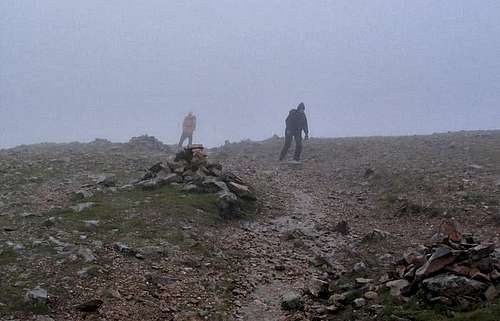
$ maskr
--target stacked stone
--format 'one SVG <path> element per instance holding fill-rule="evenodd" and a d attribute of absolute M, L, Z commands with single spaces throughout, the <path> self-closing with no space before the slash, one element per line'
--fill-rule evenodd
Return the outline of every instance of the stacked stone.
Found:
<path fill-rule="evenodd" d="M 498 295 L 500 288 L 500 249 L 495 249 L 494 243 L 481 244 L 471 235 L 462 235 L 449 223 L 444 230 L 433 237 L 433 244 L 427 247 L 423 246 L 418 250 L 408 252 L 398 262 L 394 274 L 399 279 L 386 283 L 390 287 L 396 284 L 399 290 L 395 295 L 400 295 L 404 299 L 419 293 L 430 303 L 440 303 L 452 306 L 466 306 L 483 301 L 494 301 Z"/>
<path fill-rule="evenodd" d="M 145 189 L 156 189 L 166 185 L 175 184 L 181 185 L 183 190 L 190 193 L 211 193 L 217 195 L 217 204 L 223 216 L 234 216 L 240 213 L 241 205 L 243 201 L 256 201 L 256 197 L 253 189 L 249 186 L 240 178 L 234 174 L 229 172 L 224 172 L 221 164 L 209 161 L 202 145 L 190 145 L 177 154 L 175 158 L 171 161 L 165 163 L 157 163 L 149 169 L 142 179 L 135 183 L 135 186 Z"/>

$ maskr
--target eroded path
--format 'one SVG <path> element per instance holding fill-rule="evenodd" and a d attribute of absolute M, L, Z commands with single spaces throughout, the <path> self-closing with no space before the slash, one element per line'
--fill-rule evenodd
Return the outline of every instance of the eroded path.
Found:
<path fill-rule="evenodd" d="M 292 167 L 287 164 L 278 164 L 268 163 L 271 169 L 262 170 L 268 177 L 264 181 L 268 189 L 264 197 L 264 208 L 255 220 L 244 221 L 230 230 L 227 236 L 229 245 L 236 245 L 244 257 L 243 269 L 235 291 L 241 298 L 234 320 L 263 320 L 274 321 L 287 319 L 287 314 L 282 311 L 280 304 L 282 295 L 291 291 L 301 292 L 313 278 L 320 277 L 324 270 L 325 265 L 330 269 L 342 268 L 342 252 L 348 242 L 347 237 L 331 231 L 339 217 L 338 212 L 342 207 L 334 208 L 328 207 L 320 202 L 319 189 L 309 188 L 310 180 L 304 180 L 304 177 L 313 177 L 306 166 Z"/>

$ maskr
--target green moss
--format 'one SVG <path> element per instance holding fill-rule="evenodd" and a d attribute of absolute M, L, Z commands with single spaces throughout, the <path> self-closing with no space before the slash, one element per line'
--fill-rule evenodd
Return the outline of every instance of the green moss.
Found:
<path fill-rule="evenodd" d="M 7 249 L 0 249 L 0 266 L 3 265 L 11 264 L 16 262 L 17 254 L 14 250 L 10 248 L 5 248 Z"/>

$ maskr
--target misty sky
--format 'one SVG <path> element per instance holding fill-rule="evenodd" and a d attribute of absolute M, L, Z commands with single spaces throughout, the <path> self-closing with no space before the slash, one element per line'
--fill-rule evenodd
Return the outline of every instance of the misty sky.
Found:
<path fill-rule="evenodd" d="M 305 102 L 313 136 L 344 136 L 430 133 L 438 131 L 500 128 L 500 1 L 492 0 L 347 1 L 284 1 L 256 0 L 252 1 L 96 0 L 75 1 L 61 0 L 1 0 L 0 5 L 0 147 L 39 142 L 89 141 L 98 137 L 120 142 L 145 132 L 171 144 L 177 142 L 184 113 L 193 110 L 199 117 L 198 141 L 210 145 L 247 138 L 260 139 L 283 133 L 285 115 L 301 101 Z"/>

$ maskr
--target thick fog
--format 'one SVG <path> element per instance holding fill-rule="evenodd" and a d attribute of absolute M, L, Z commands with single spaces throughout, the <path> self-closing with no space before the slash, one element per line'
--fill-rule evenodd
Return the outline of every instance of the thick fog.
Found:
<path fill-rule="evenodd" d="M 451 130 L 500 128 L 500 2 L 495 0 L 469 1 L 373 1 L 272 1 L 266 0 L 244 1 L 157 1 L 89 0 L 82 1 L 52 0 L 1 0 L 0 5 L 0 147 L 39 142 L 89 141 L 97 137 L 126 142 L 130 137 L 147 133 L 169 143 L 177 143 L 184 114 L 192 110 L 198 117 L 197 140 L 209 145 L 248 138 L 261 139 L 283 133 L 285 115 L 302 100 L 306 105 L 312 137 L 432 133 Z"/>

